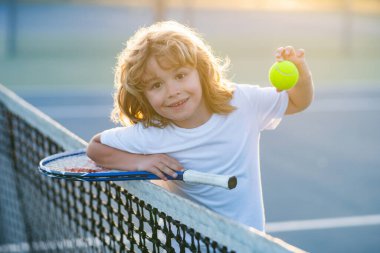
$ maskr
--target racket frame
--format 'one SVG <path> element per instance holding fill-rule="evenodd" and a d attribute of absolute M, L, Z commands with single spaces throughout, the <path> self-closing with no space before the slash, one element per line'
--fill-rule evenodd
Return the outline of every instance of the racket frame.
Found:
<path fill-rule="evenodd" d="M 41 160 L 39 164 L 39 172 L 49 177 L 68 180 L 83 181 L 117 181 L 140 180 L 160 180 L 159 176 L 147 171 L 117 171 L 113 170 L 94 172 L 75 172 L 54 170 L 49 168 L 48 164 L 57 160 L 69 157 L 80 156 L 86 155 L 86 151 L 82 149 L 82 150 L 64 152 L 49 156 Z M 176 171 L 178 176 L 174 178 L 168 175 L 167 176 L 168 180 L 182 180 L 191 183 L 200 183 L 223 187 L 229 189 L 235 188 L 237 184 L 237 178 L 234 176 L 227 176 L 217 175 L 190 170 Z"/>

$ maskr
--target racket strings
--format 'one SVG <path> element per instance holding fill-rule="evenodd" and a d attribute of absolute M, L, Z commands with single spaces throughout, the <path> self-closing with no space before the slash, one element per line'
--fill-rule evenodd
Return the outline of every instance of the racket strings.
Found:
<path fill-rule="evenodd" d="M 48 168 L 55 171 L 68 172 L 78 173 L 85 172 L 89 173 L 94 172 L 108 171 L 109 170 L 96 165 L 95 162 L 88 158 L 87 156 L 83 155 L 78 155 L 74 156 L 70 156 L 50 161 L 44 165 Z"/>

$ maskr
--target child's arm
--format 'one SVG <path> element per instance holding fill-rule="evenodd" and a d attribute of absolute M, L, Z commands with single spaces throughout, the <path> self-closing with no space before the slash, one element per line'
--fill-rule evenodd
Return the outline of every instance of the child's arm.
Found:
<path fill-rule="evenodd" d="M 306 109 L 311 103 L 313 99 L 314 95 L 314 91 L 311 73 L 304 56 L 304 50 L 302 49 L 295 50 L 292 46 L 288 46 L 286 47 L 281 47 L 276 50 L 276 60 L 278 61 L 287 60 L 293 62 L 297 66 L 299 73 L 299 79 L 296 85 L 291 89 L 287 91 L 289 96 L 289 101 L 287 109 L 285 115 L 297 113 Z"/>
<path fill-rule="evenodd" d="M 132 171 L 137 171 L 141 170 L 148 171 L 158 176 L 162 179 L 167 180 L 165 175 L 171 175 L 172 177 L 176 177 L 175 171 L 179 171 L 184 169 L 183 168 L 178 161 L 172 158 L 165 154 L 154 154 L 150 155 L 136 154 L 130 153 L 102 144 L 100 140 L 100 134 L 93 137 L 89 144 L 87 148 L 87 153 L 88 157 L 92 159 L 96 164 L 105 168 Z"/>

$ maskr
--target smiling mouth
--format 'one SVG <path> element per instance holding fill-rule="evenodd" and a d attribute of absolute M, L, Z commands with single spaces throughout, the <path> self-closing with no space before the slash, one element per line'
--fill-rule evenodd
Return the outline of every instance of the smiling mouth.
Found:
<path fill-rule="evenodd" d="M 173 103 L 167 106 L 170 107 L 178 107 L 182 105 L 187 102 L 189 98 L 187 98 L 182 100 L 181 100 L 177 102 Z"/>

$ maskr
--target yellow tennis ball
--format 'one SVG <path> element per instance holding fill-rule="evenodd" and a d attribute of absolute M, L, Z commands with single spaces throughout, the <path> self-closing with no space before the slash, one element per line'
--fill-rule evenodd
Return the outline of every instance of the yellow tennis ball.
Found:
<path fill-rule="evenodd" d="M 280 90 L 287 90 L 293 87 L 297 82 L 299 77 L 299 73 L 297 67 L 292 62 L 288 61 L 280 61 L 282 62 L 277 62 L 272 65 L 269 71 L 269 79 L 273 86 Z"/>

